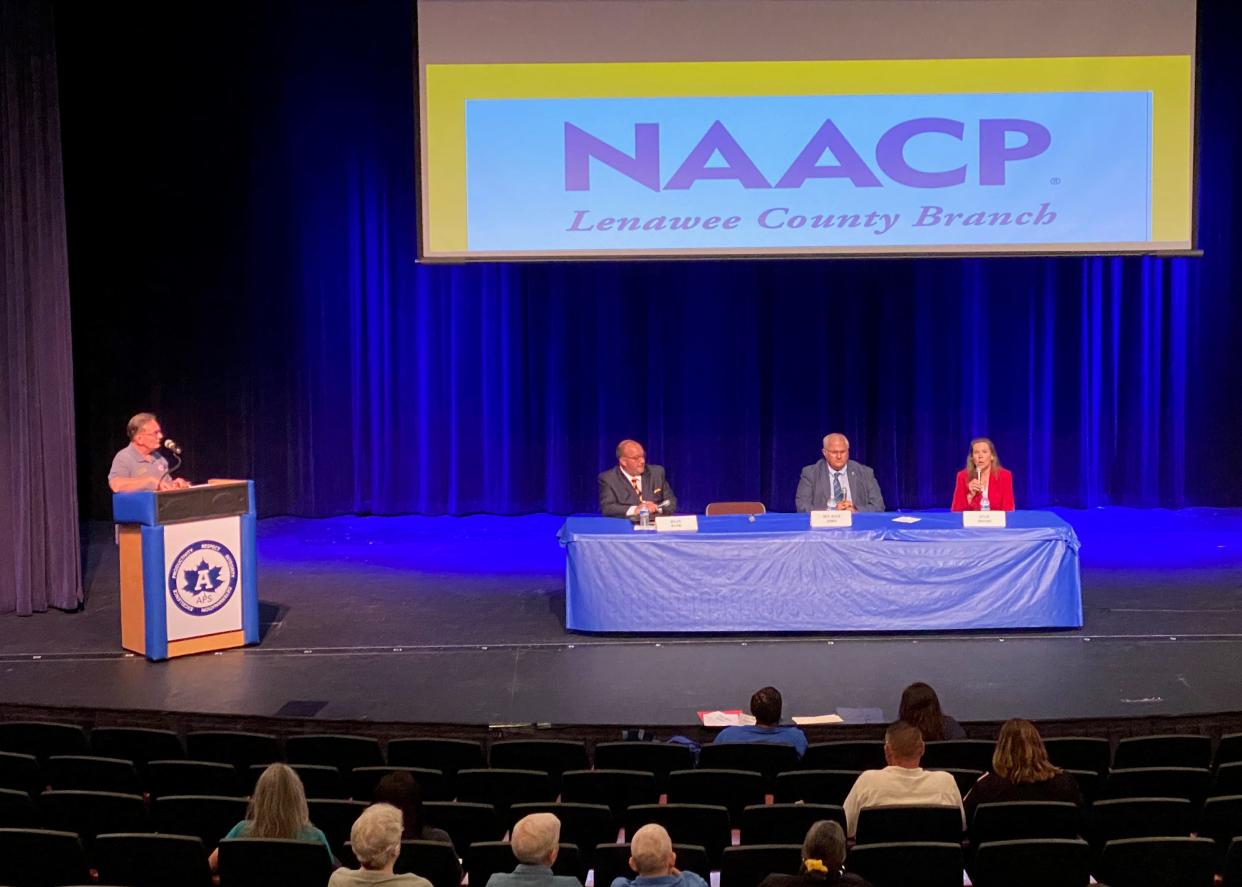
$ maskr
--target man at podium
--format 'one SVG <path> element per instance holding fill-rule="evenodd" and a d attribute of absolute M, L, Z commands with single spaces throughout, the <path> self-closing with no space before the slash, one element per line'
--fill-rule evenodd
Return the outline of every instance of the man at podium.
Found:
<path fill-rule="evenodd" d="M 157 417 L 153 413 L 143 412 L 132 417 L 127 424 L 127 433 L 130 444 L 115 455 L 108 477 L 110 489 L 115 493 L 122 492 L 156 491 L 189 487 L 190 483 L 183 479 L 170 477 L 167 460 L 157 452 L 164 438 Z"/>

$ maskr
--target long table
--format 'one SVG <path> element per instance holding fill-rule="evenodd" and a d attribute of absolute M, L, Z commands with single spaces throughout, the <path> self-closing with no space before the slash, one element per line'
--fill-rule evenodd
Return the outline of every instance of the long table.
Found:
<path fill-rule="evenodd" d="M 1079 543 L 1072 527 L 1051 512 L 1019 511 L 1008 514 L 1008 527 L 963 529 L 958 513 L 918 513 L 918 523 L 895 523 L 896 513 L 854 514 L 852 528 L 811 529 L 807 514 L 699 517 L 697 533 L 637 532 L 626 519 L 589 516 L 568 517 L 558 536 L 566 552 L 566 628 L 586 632 L 897 631 L 1005 628 L 1069 628 L 1082 626 Z"/>

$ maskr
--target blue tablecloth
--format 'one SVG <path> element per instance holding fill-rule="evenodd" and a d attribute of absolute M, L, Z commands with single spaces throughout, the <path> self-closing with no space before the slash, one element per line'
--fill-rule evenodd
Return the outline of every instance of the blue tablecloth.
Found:
<path fill-rule="evenodd" d="M 1010 512 L 1006 529 L 963 529 L 960 514 L 921 513 L 917 524 L 894 523 L 895 513 L 854 515 L 852 528 L 811 530 L 807 514 L 700 517 L 698 533 L 637 532 L 626 519 L 586 516 L 568 518 L 558 535 L 566 551 L 566 622 L 568 629 L 597 632 L 866 631 L 1081 627 L 1082 618 L 1077 536 L 1067 523 L 1049 512 Z"/>

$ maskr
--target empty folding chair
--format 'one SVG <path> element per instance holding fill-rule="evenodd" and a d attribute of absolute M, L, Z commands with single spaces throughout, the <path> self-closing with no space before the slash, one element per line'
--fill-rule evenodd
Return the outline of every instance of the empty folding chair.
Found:
<path fill-rule="evenodd" d="M 762 844 L 726 847 L 722 856 L 720 882 L 720 887 L 756 887 L 770 874 L 797 874 L 801 865 L 801 844 Z"/>
<path fill-rule="evenodd" d="M 859 776 L 859 771 L 847 770 L 801 770 L 780 773 L 776 778 L 774 789 L 774 800 L 780 803 L 802 802 L 841 805 Z"/>
<path fill-rule="evenodd" d="M 332 859 L 320 843 L 281 839 L 233 838 L 222 841 L 219 846 L 219 868 L 221 887 L 269 887 L 275 883 L 284 887 L 324 887 L 332 871 Z"/>
<path fill-rule="evenodd" d="M 606 843 L 616 839 L 618 830 L 610 809 L 603 805 L 585 804 L 568 802 L 558 803 L 515 804 L 510 808 L 509 819 L 511 826 L 524 816 L 534 813 L 547 812 L 557 816 L 561 824 L 560 837 L 562 843 L 574 845 L 579 848 L 579 854 L 589 865 L 592 848 L 601 843 Z"/>
<path fill-rule="evenodd" d="M 0 882 L 15 887 L 91 883 L 91 878 L 83 845 L 77 834 L 67 831 L 32 829 L 0 828 Z"/>
<path fill-rule="evenodd" d="M 768 743 L 723 743 L 702 746 L 698 766 L 705 769 L 757 771 L 764 775 L 766 786 L 771 787 L 778 773 L 795 770 L 799 767 L 799 758 L 796 750 L 793 746 Z"/>
<path fill-rule="evenodd" d="M 39 797 L 39 807 L 47 824 L 56 829 L 77 833 L 86 847 L 90 848 L 97 832 L 145 832 L 150 830 L 145 804 L 141 795 L 104 792 L 68 790 L 49 790 Z"/>
<path fill-rule="evenodd" d="M 491 804 L 467 802 L 426 802 L 422 808 L 427 825 L 442 829 L 450 835 L 453 845 L 463 857 L 468 856 L 468 849 L 472 843 L 498 840 L 503 837 L 506 827 Z"/>
<path fill-rule="evenodd" d="M 187 757 L 196 760 L 227 763 L 242 771 L 255 764 L 267 764 L 285 760 L 275 735 L 240 731 L 197 731 L 186 734 Z"/>
<path fill-rule="evenodd" d="M 1054 766 L 1068 770 L 1084 770 L 1101 774 L 1106 773 L 1109 767 L 1111 753 L 1108 739 L 1103 738 L 1079 737 L 1050 737 L 1043 740 L 1050 761 Z"/>
<path fill-rule="evenodd" d="M 1204 802 L 1200 815 L 1199 824 L 1196 832 L 1199 836 L 1212 838 L 1217 847 L 1218 860 L 1223 861 L 1233 839 L 1242 836 L 1242 795 L 1209 798 Z"/>
<path fill-rule="evenodd" d="M 509 807 L 515 803 L 552 801 L 556 796 L 547 773 L 540 771 L 493 769 L 470 769 L 458 771 L 455 782 L 457 798 L 462 801 L 490 803 L 502 817 L 506 816 Z"/>
<path fill-rule="evenodd" d="M 0 789 L 0 827 L 7 828 L 37 828 L 43 824 L 30 795 L 23 791 L 12 789 Z"/>
<path fill-rule="evenodd" d="M 470 847 L 470 852 L 465 862 L 467 878 L 470 884 L 486 884 L 491 875 L 500 872 L 512 872 L 518 863 L 507 840 L 493 842 L 477 842 Z M 580 871 L 578 848 L 574 845 L 562 843 L 559 847 L 557 857 L 552 866 L 553 874 L 569 876 L 584 880 L 586 874 Z"/>
<path fill-rule="evenodd" d="M 858 772 L 869 769 L 877 769 L 885 767 L 884 742 L 873 740 L 814 743 L 809 746 L 801 761 L 802 768 L 809 770 L 842 770 Z"/>
<path fill-rule="evenodd" d="M 1084 836 L 1096 849 L 1111 840 L 1135 837 L 1188 836 L 1194 825 L 1192 804 L 1188 799 L 1162 798 L 1129 798 L 1097 801 L 1087 813 L 1084 823 Z"/>
<path fill-rule="evenodd" d="M 562 776 L 562 796 L 563 801 L 607 805 L 613 813 L 613 822 L 619 827 L 629 806 L 641 804 L 658 803 L 659 797 L 654 774 L 643 771 L 599 769 L 593 770 L 566 771 Z"/>
<path fill-rule="evenodd" d="M 700 769 L 675 771 L 670 773 L 667 788 L 668 803 L 700 804 L 724 806 L 728 809 L 731 819 L 738 819 L 746 806 L 765 803 L 764 779 L 760 773 L 751 771 L 717 770 Z"/>
<path fill-rule="evenodd" d="M 214 849 L 229 831 L 246 816 L 248 803 L 246 798 L 203 795 L 165 796 L 155 799 L 152 805 L 152 822 L 156 832 L 197 837 L 209 852 Z"/>
<path fill-rule="evenodd" d="M 845 831 L 846 823 L 843 807 L 833 805 L 790 803 L 777 803 L 770 805 L 763 804 L 747 806 L 741 814 L 740 823 L 740 839 L 742 845 L 763 844 L 800 844 L 813 824 L 822 820 L 836 821 Z"/>
<path fill-rule="evenodd" d="M 351 828 L 358 817 L 368 804 L 361 801 L 334 799 L 307 799 L 312 824 L 323 832 L 334 854 L 343 853 L 343 846 L 349 841 Z"/>
<path fill-rule="evenodd" d="M 322 765 L 334 767 L 347 773 L 356 767 L 383 765 L 384 761 L 380 745 L 376 738 L 356 735 L 324 734 L 289 736 L 285 741 L 286 756 L 289 763 Z"/>
<path fill-rule="evenodd" d="M 1114 840 L 1105 844 L 1096 871 L 1097 880 L 1113 887 L 1212 887 L 1214 878 L 1215 846 L 1211 839 L 1192 837 L 1145 837 Z"/>
<path fill-rule="evenodd" d="M 594 867 L 594 883 L 603 887 L 609 887 L 617 877 L 634 878 L 637 874 L 629 867 L 630 845 L 626 843 L 599 844 L 593 851 Z M 682 871 L 690 871 L 709 881 L 711 868 L 705 849 L 699 846 L 674 843 L 673 848 L 676 857 L 675 866 Z"/>
<path fill-rule="evenodd" d="M 972 844 L 1042 838 L 1075 839 L 1080 836 L 1082 812 L 1077 805 L 1067 802 L 1041 801 L 1012 801 L 980 804 L 975 810 L 969 829 Z"/>
<path fill-rule="evenodd" d="M 92 755 L 131 760 L 141 772 L 148 762 L 155 760 L 176 760 L 185 758 L 185 748 L 175 731 L 157 729 L 122 727 L 97 727 L 91 730 L 89 738 Z"/>
<path fill-rule="evenodd" d="M 30 754 L 10 752 L 0 752 L 0 789 L 15 790 L 30 794 L 37 794 L 48 786 L 43 776 L 38 758 Z"/>
<path fill-rule="evenodd" d="M 1221 764 L 1215 772 L 1207 794 L 1212 797 L 1242 794 L 1242 761 Z"/>
<path fill-rule="evenodd" d="M 164 887 L 171 884 L 180 887 L 211 887 L 212 877 L 207 862 L 207 852 L 199 838 L 182 835 L 107 833 L 98 835 L 94 845 L 93 856 L 102 884 L 123 884 L 129 887 Z"/>
<path fill-rule="evenodd" d="M 1111 769 L 1124 769 L 1148 767 L 1175 767 L 1208 768 L 1211 763 L 1211 739 L 1206 736 L 1181 734 L 1122 738 L 1115 751 Z"/>
<path fill-rule="evenodd" d="M 494 768 L 539 771 L 547 772 L 554 790 L 559 792 L 561 776 L 566 770 L 582 770 L 589 767 L 585 744 L 580 741 L 541 739 L 516 739 L 493 742 L 489 751 L 489 765 Z"/>
<path fill-rule="evenodd" d="M 992 757 L 995 750 L 995 741 L 964 739 L 926 742 L 921 766 L 928 769 L 988 771 L 991 767 Z"/>
<path fill-rule="evenodd" d="M 434 887 L 458 887 L 462 879 L 462 872 L 458 858 L 452 845 L 440 842 L 417 840 L 407 840 L 402 842 L 399 856 L 394 867 L 395 873 L 416 873 L 430 881 Z"/>
<path fill-rule="evenodd" d="M 1040 838 L 1036 839 L 1010 840 L 983 843 L 975 848 L 973 865 L 970 874 L 972 884 L 976 887 L 1085 887 L 1090 882 L 1091 850 L 1086 841 L 1079 839 Z"/>
<path fill-rule="evenodd" d="M 86 730 L 76 725 L 53 722 L 31 721 L 0 722 L 0 751 L 5 751 L 33 755 L 42 762 L 52 755 L 86 755 L 90 753 Z"/>
<path fill-rule="evenodd" d="M 1206 768 L 1166 767 L 1117 768 L 1110 772 L 1103 788 L 1103 795 L 1107 798 L 1148 797 L 1184 797 L 1196 804 L 1200 803 L 1206 794 L 1211 778 L 1211 772 Z"/>
<path fill-rule="evenodd" d="M 154 798 L 170 795 L 212 795 L 230 797 L 238 797 L 248 794 L 253 787 L 253 782 L 244 787 L 235 768 L 230 764 L 215 762 L 179 760 L 154 760 L 147 763 L 146 771 L 146 783 L 149 794 Z"/>
<path fill-rule="evenodd" d="M 53 755 L 48 758 L 44 771 L 49 786 L 54 789 L 69 789 L 134 794 L 141 794 L 137 773 L 131 761 L 118 759 L 88 756 L 66 755 Z"/>
<path fill-rule="evenodd" d="M 858 845 L 847 856 L 845 864 L 847 870 L 859 875 L 875 887 L 961 887 L 963 880 L 963 863 L 961 843 L 943 842 L 902 842 Z"/>
<path fill-rule="evenodd" d="M 728 810 L 723 806 L 669 803 L 662 805 L 636 805 L 627 810 L 625 821 L 625 832 L 628 839 L 640 827 L 649 823 L 658 823 L 666 829 L 674 843 L 695 845 L 704 847 L 712 867 L 718 867 L 723 849 L 731 843 L 731 828 Z"/>
<path fill-rule="evenodd" d="M 917 842 L 921 839 L 934 843 L 954 843 L 960 845 L 963 833 L 961 812 L 957 807 L 926 805 L 904 805 L 863 808 L 859 814 L 856 832 L 856 843 L 902 843 Z"/>
<path fill-rule="evenodd" d="M 354 768 L 349 777 L 348 784 L 349 796 L 356 800 L 371 800 L 380 781 L 385 777 L 395 772 L 403 772 L 408 774 L 418 787 L 419 795 L 423 801 L 444 801 L 452 799 L 448 783 L 442 771 L 423 768 L 382 765 L 384 766 L 360 767 Z"/>
<path fill-rule="evenodd" d="M 482 745 L 477 741 L 420 737 L 392 739 L 387 743 L 388 763 L 397 766 L 416 767 L 441 771 L 451 784 L 454 776 L 459 770 L 485 768 L 486 762 Z"/>
<path fill-rule="evenodd" d="M 603 769 L 614 769 L 644 771 L 653 773 L 659 790 L 664 791 L 669 773 L 675 770 L 692 769 L 695 765 L 693 754 L 687 746 L 677 744 L 649 742 L 613 742 L 597 744 L 595 748 L 595 767 Z"/>

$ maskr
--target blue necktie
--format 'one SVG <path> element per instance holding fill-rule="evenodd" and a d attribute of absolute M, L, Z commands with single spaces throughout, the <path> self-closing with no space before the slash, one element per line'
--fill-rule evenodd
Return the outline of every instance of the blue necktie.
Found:
<path fill-rule="evenodd" d="M 840 482 L 841 472 L 833 472 L 832 487 L 834 501 L 839 502 L 844 499 L 842 488 Z"/>

